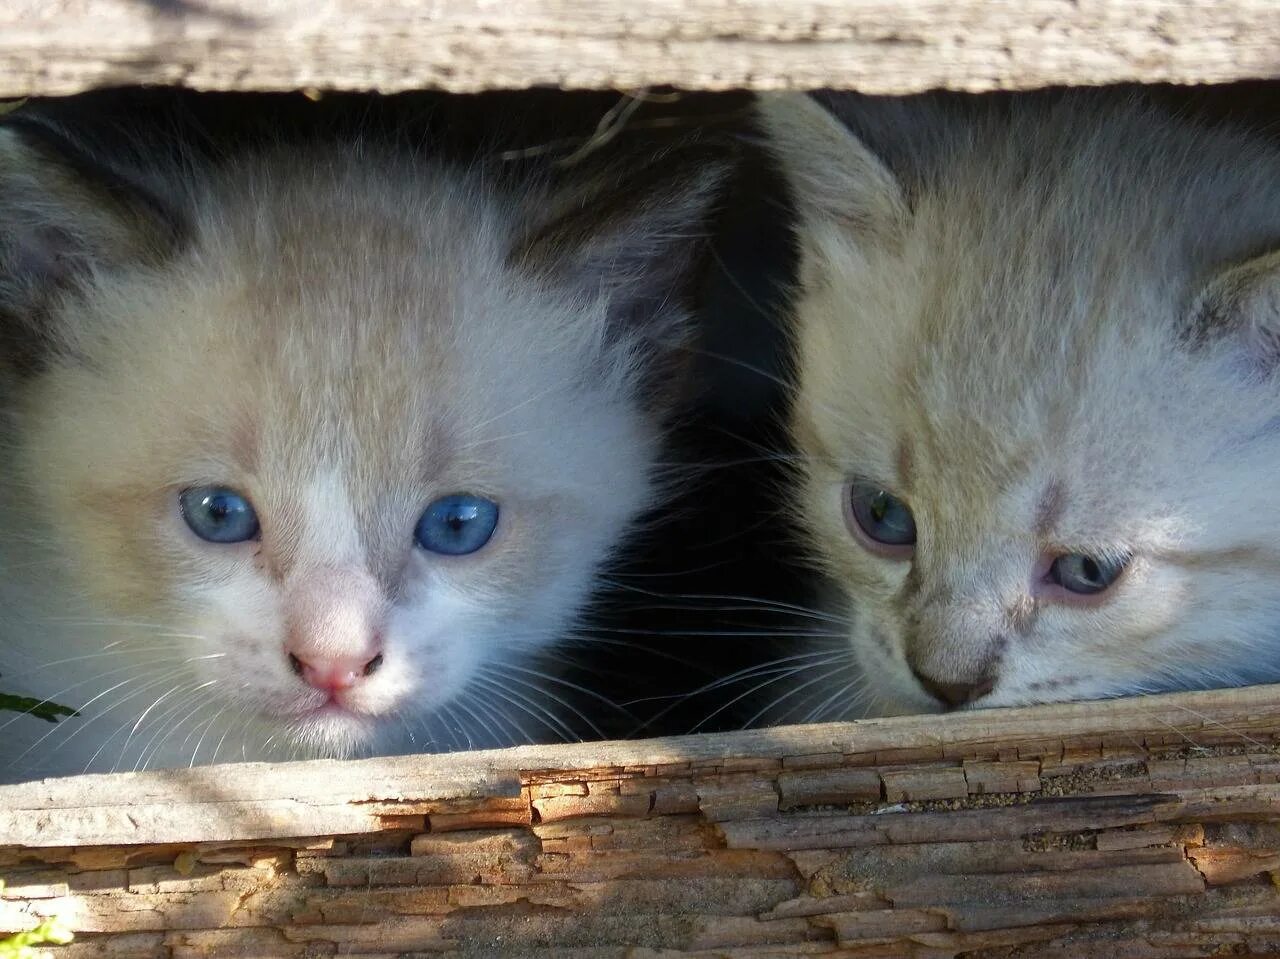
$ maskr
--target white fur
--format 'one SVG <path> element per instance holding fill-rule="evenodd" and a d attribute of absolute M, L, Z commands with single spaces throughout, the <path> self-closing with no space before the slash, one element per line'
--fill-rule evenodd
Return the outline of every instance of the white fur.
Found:
<path fill-rule="evenodd" d="M 521 198 L 444 167 L 365 150 L 267 154 L 198 173 L 186 202 L 194 236 L 177 258 L 158 266 L 97 270 L 83 295 L 64 299 L 53 318 L 60 349 L 45 373 L 6 384 L 5 462 L 0 478 L 0 689 L 80 706 L 84 715 L 50 727 L 31 717 L 0 714 L 0 778 L 231 760 L 474 747 L 518 741 L 522 721 L 548 711 L 550 700 L 518 669 L 525 658 L 565 633 L 626 527 L 652 497 L 650 471 L 660 441 L 655 417 L 642 406 L 636 344 L 620 331 L 607 332 L 605 295 L 557 287 L 553 276 L 523 269 L 510 260 Z M 353 715 L 294 718 L 324 698 L 293 675 L 283 648 L 291 620 L 314 613 L 328 583 L 376 583 L 377 599 L 320 611 L 337 636 L 376 616 L 385 638 L 385 663 L 351 696 Z M 439 556 L 414 547 L 413 526 L 429 501 L 454 491 L 481 494 L 500 503 L 499 527 L 488 547 L 468 557 Z M 262 544 L 212 545 L 189 533 L 176 506 L 184 487 L 221 483 L 249 494 L 262 519 Z M 252 466 L 236 451 L 252 445 Z"/>
<path fill-rule="evenodd" d="M 993 706 L 1280 679 L 1280 379 L 1274 370 L 1280 262 L 1264 254 L 1280 244 L 1280 153 L 1265 139 L 1227 127 L 1207 130 L 1123 95 L 1012 98 L 1004 108 L 918 98 L 898 102 L 834 97 L 833 111 L 875 140 L 866 143 L 806 96 L 767 99 L 761 113 L 799 196 L 802 283 L 796 301 L 797 391 L 794 421 L 803 459 L 796 494 L 815 554 L 841 587 L 870 714 L 938 710 L 907 668 L 907 649 L 939 681 L 962 683 L 994 658 L 995 688 L 976 705 Z M 909 562 L 882 558 L 859 546 L 842 516 L 844 482 L 859 476 L 899 494 L 914 510 L 919 540 Z M 1120 580 L 1095 604 L 1044 594 L 1036 571 L 1058 554 L 1118 552 L 1134 557 Z M 1217 325 L 1196 319 L 1204 295 L 1243 276 L 1255 286 L 1226 303 Z M 1036 516 L 1052 483 L 1062 489 L 1062 509 L 1048 530 L 1036 532 Z M 902 444 L 910 445 L 910 476 L 900 476 Z"/>

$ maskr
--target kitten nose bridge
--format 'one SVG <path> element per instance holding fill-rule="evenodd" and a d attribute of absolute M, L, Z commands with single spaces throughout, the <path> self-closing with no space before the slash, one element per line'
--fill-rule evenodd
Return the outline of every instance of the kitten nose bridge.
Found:
<path fill-rule="evenodd" d="M 1002 634 L 994 634 L 966 621 L 967 617 L 961 617 L 959 623 L 915 623 L 904 632 L 904 654 L 912 674 L 928 693 L 951 708 L 958 708 L 991 692 L 998 677 L 999 665 L 1008 641 Z"/>
<path fill-rule="evenodd" d="M 309 569 L 299 575 L 288 591 L 285 624 L 284 653 L 289 666 L 304 682 L 318 689 L 335 692 L 354 687 L 381 667 L 383 648 L 382 624 L 385 612 L 385 598 L 376 580 L 364 570 L 342 568 Z"/>

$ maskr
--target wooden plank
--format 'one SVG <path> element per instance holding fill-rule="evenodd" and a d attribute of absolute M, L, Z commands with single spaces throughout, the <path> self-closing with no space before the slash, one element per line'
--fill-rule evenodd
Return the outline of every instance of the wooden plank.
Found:
<path fill-rule="evenodd" d="M 880 800 L 882 793 L 882 784 L 879 776 L 874 771 L 860 768 L 839 768 L 796 772 L 787 771 L 778 777 L 780 799 L 779 808 L 786 810 L 802 806 L 840 804 Z M 788 770 L 794 768 L 792 764 L 788 764 Z"/>
<path fill-rule="evenodd" d="M 1039 779 L 1039 764 L 1034 762 L 989 762 L 977 761 L 964 763 L 963 771 L 969 792 L 974 794 L 1038 792 L 1041 788 L 1041 783 Z"/>
<path fill-rule="evenodd" d="M 847 765 L 862 765 L 867 757 L 1005 742 L 1026 763 L 1029 751 L 1062 757 L 1065 748 L 1124 732 L 1138 739 L 1172 734 L 1182 745 L 1249 744 L 1253 753 L 1280 733 L 1280 687 L 1256 687 L 1102 702 L 964 712 L 945 717 L 903 717 L 652 740 L 525 747 L 484 752 L 337 762 L 238 764 L 182 770 L 63 778 L 0 787 L 0 845 L 43 847 L 245 841 L 315 835 L 314 824 L 322 821 L 327 835 L 371 833 L 383 830 L 387 817 L 409 812 L 446 816 L 481 811 L 491 802 L 508 817 L 521 801 L 522 782 L 544 779 L 551 769 L 567 782 L 601 781 L 604 770 L 638 767 L 689 769 L 689 765 L 749 757 L 780 761 L 789 755 L 839 754 Z M 642 815 L 648 790 L 624 795 L 605 786 L 593 814 L 623 810 Z M 688 781 L 655 779 L 653 790 L 671 797 L 670 811 L 691 809 Z M 475 825 L 504 825 L 510 818 L 481 819 Z M 757 774 L 774 784 L 780 772 Z M 1265 814 L 1273 803 L 1269 798 L 1258 807 Z"/>
<path fill-rule="evenodd" d="M 159 83 L 220 90 L 350 89 L 392 91 L 427 87 L 456 91 L 548 85 L 569 88 L 633 88 L 662 83 L 704 89 L 834 86 L 893 94 L 939 87 L 970 90 L 1131 81 L 1212 82 L 1275 76 L 1280 69 L 1280 19 L 1271 0 L 1052 0 L 994 3 L 983 0 L 652 0 L 632 5 L 614 0 L 339 0 L 321 4 L 292 0 L 202 0 L 198 2 L 135 2 L 131 0 L 19 0 L 0 5 L 0 95 L 63 94 L 106 85 Z"/>
<path fill-rule="evenodd" d="M 1274 689 L 761 731 L 733 735 L 353 762 L 255 766 L 47 781 L 0 790 L 0 815 L 7 816 L 0 865 L 10 890 L 0 898 L 0 933 L 57 916 L 81 936 L 67 955 L 121 959 L 349 955 L 379 958 L 453 951 L 552 959 L 786 959 L 796 957 L 914 959 L 993 952 L 1161 959 L 1229 950 L 1265 953 L 1280 937 L 1280 784 L 1270 781 L 1280 717 L 1269 699 Z M 74 845 L 64 818 L 123 838 L 99 845 Z M 1137 744 L 1121 758 L 1103 744 L 1117 738 Z M 1182 734 L 1167 742 L 1170 721 Z"/>
<path fill-rule="evenodd" d="M 969 790 L 963 770 L 956 768 L 926 768 L 922 769 L 886 771 L 882 776 L 886 799 L 890 802 L 897 802 L 962 798 L 968 795 Z"/>

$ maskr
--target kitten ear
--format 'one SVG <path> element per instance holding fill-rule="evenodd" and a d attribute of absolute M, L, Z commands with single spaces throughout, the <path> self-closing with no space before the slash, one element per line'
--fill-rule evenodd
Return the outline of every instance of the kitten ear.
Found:
<path fill-rule="evenodd" d="M 1223 270 L 1207 284 L 1197 298 L 1190 314 L 1189 338 L 1193 345 L 1200 345 L 1227 336 L 1233 337 L 1245 348 L 1251 370 L 1269 375 L 1280 366 L 1280 250 L 1274 250 Z"/>
<path fill-rule="evenodd" d="M 841 121 L 807 93 L 766 93 L 758 95 L 757 115 L 769 149 L 782 168 L 802 217 L 846 224 L 861 231 L 890 232 L 907 216 L 908 205 L 902 185 L 881 159 Z"/>
<path fill-rule="evenodd" d="M 692 332 L 688 302 L 703 248 L 710 235 L 713 212 L 729 172 L 728 162 L 699 150 L 661 152 L 642 163 L 612 165 L 598 172 L 575 171 L 543 201 L 511 258 L 522 268 L 577 296 L 604 302 L 607 328 L 601 332 L 612 348 L 611 361 L 639 362 L 646 379 L 677 379 Z M 664 394 L 681 384 L 665 383 Z"/>
<path fill-rule="evenodd" d="M 61 132 L 34 119 L 7 118 L 0 130 L 0 359 L 20 370 L 38 367 L 54 334 L 48 327 L 48 309 L 57 298 L 90 281 L 95 274 L 133 264 L 159 261 L 171 251 L 182 231 L 180 219 L 146 189 L 120 171 L 103 164 Z"/>

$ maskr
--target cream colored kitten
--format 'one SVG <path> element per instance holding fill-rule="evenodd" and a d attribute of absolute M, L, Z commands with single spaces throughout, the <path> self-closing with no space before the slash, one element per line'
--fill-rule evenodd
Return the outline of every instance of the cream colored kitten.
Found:
<path fill-rule="evenodd" d="M 793 424 L 803 461 L 796 502 L 817 555 L 841 589 L 865 705 L 849 711 L 882 714 L 1079 699 L 1280 679 L 1280 151 L 1267 139 L 1236 128 L 1199 126 L 1126 94 L 878 99 L 853 96 L 768 98 L 761 107 L 765 125 L 795 191 L 802 262 L 796 305 L 797 393 Z"/>
<path fill-rule="evenodd" d="M 463 169 L 376 144 L 290 146 L 159 167 L 93 155 L 38 121 L 0 126 L 0 362 L 6 458 L 0 470 L 0 691 L 65 702 L 82 713 L 53 727 L 29 716 L 0 713 L 0 777 L 247 759 L 504 744 L 553 712 L 525 658 L 565 634 L 617 541 L 650 498 L 670 357 L 685 331 L 676 291 L 717 175 L 655 154 L 631 170 L 604 166 L 520 184 L 485 166 Z"/>

